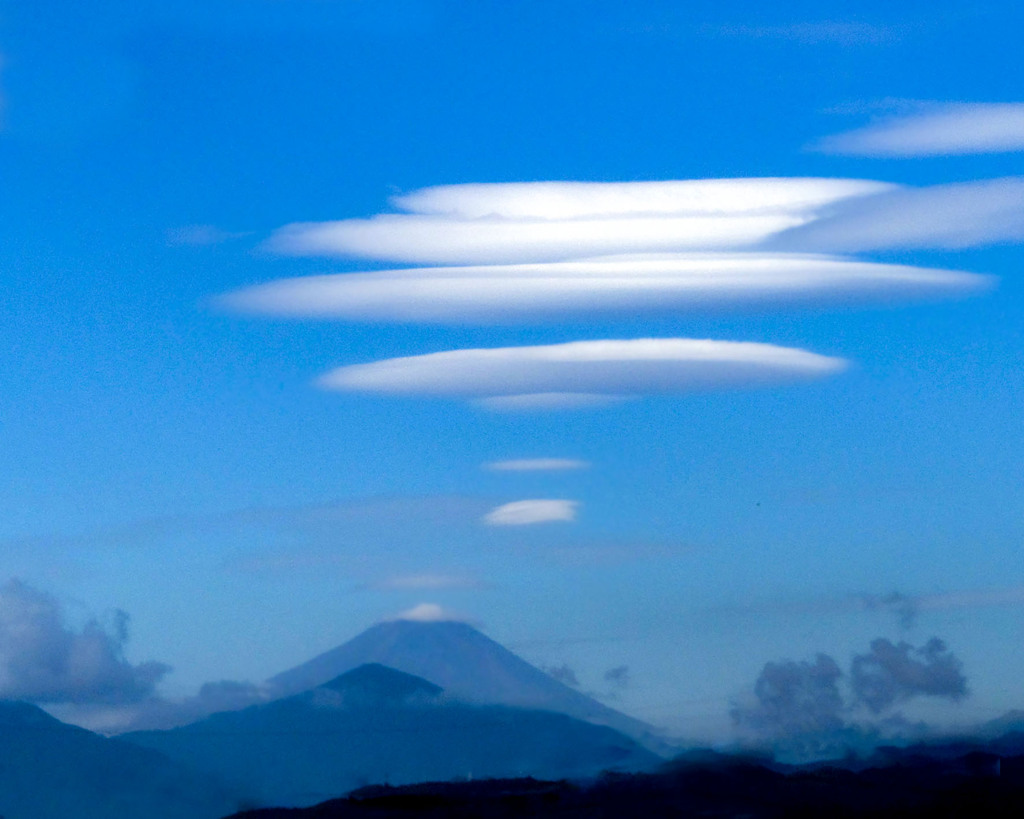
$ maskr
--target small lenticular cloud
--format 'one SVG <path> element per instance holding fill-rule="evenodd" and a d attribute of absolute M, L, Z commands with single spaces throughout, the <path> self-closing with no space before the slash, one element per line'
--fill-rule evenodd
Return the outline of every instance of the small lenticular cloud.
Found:
<path fill-rule="evenodd" d="M 390 619 L 395 620 L 401 620 L 419 622 L 436 622 L 456 620 L 462 619 L 452 612 L 436 604 L 430 603 L 422 603 L 407 610 Z"/>
<path fill-rule="evenodd" d="M 580 504 L 576 501 L 547 499 L 532 499 L 508 503 L 494 509 L 485 515 L 483 519 L 484 523 L 494 526 L 513 526 L 528 525 L 552 522 L 574 522 Z"/>
<path fill-rule="evenodd" d="M 534 459 L 517 459 L 497 461 L 484 464 L 484 468 L 495 471 L 560 471 L 586 469 L 591 465 L 588 461 L 564 458 L 536 458 Z"/>

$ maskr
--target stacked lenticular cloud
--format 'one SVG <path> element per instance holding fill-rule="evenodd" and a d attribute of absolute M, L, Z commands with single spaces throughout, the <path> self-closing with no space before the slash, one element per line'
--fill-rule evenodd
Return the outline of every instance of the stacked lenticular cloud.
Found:
<path fill-rule="evenodd" d="M 401 212 L 333 222 L 292 224 L 278 230 L 266 245 L 284 255 L 360 258 L 414 265 L 392 269 L 284 279 L 222 296 L 222 303 L 241 312 L 284 317 L 453 324 L 515 324 L 597 316 L 672 314 L 701 306 L 862 300 L 953 295 L 988 287 L 989 278 L 962 272 L 878 263 L 820 252 L 803 252 L 799 237 L 853 206 L 861 208 L 901 192 L 897 186 L 862 179 L 765 178 L 619 183 L 552 182 L 437 186 L 392 199 Z M 590 406 L 630 396 L 713 388 L 757 386 L 823 376 L 841 370 L 846 362 L 801 350 L 752 343 L 677 338 L 591 341 L 549 346 L 449 351 L 342 367 L 319 379 L 322 387 L 344 391 L 447 396 L 470 399 L 496 410 Z"/>

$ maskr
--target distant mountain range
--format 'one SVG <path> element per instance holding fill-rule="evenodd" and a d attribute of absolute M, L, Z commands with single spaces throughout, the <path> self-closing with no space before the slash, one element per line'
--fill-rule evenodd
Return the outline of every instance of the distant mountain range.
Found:
<path fill-rule="evenodd" d="M 630 738 L 610 728 L 549 711 L 462 702 L 425 679 L 377 664 L 365 664 L 310 690 L 263 705 L 215 715 L 190 725 L 166 731 L 135 732 L 122 739 L 162 753 L 191 767 L 213 773 L 264 805 L 308 806 L 371 783 L 403 784 L 434 780 L 528 776 L 555 778 L 591 777 L 605 770 L 633 771 L 653 768 L 663 760 Z"/>
<path fill-rule="evenodd" d="M 656 752 L 664 753 L 669 750 L 652 726 L 621 713 L 566 685 L 522 659 L 476 629 L 462 622 L 395 620 L 374 625 L 351 640 L 296 667 L 272 677 L 267 683 L 277 696 L 287 696 L 321 685 L 364 664 L 377 663 L 423 678 L 443 688 L 447 695 L 469 702 L 549 710 L 610 727 L 640 741 Z"/>
<path fill-rule="evenodd" d="M 164 756 L 117 739 L 105 738 L 83 729 L 60 722 L 32 704 L 0 700 L 0 815 L 5 819 L 215 819 L 246 806 L 244 800 L 206 774 L 198 774 Z"/>

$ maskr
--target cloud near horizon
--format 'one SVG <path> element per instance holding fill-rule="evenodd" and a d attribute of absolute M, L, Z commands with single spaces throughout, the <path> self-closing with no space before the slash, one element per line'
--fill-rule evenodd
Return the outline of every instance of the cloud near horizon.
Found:
<path fill-rule="evenodd" d="M 555 396 L 548 406 L 558 406 L 563 399 L 572 403 L 573 396 L 615 398 L 632 395 L 668 394 L 710 389 L 760 387 L 827 376 L 844 370 L 846 361 L 797 349 L 757 343 L 672 338 L 588 341 L 542 346 L 458 350 L 345 366 L 328 373 L 316 382 L 323 389 L 396 395 L 417 395 L 490 400 L 492 408 L 518 408 L 494 406 L 494 399 Z"/>
<path fill-rule="evenodd" d="M 873 640 L 867 653 L 853 656 L 848 679 L 833 657 L 819 652 L 813 662 L 787 660 L 766 663 L 754 685 L 752 702 L 732 706 L 730 714 L 736 726 L 752 733 L 786 755 L 804 759 L 836 755 L 859 745 L 875 745 L 881 740 L 885 727 L 901 727 L 901 717 L 890 710 L 897 705 L 923 696 L 958 702 L 969 694 L 961 662 L 940 639 L 933 637 L 919 649 L 903 641 L 895 645 L 884 637 Z M 888 717 L 888 726 L 874 720 L 886 713 Z M 868 721 L 855 721 L 867 711 Z"/>
<path fill-rule="evenodd" d="M 482 519 L 485 524 L 493 526 L 520 526 L 556 522 L 570 522 L 575 521 L 580 503 L 575 501 L 559 499 L 529 499 L 507 503 L 491 510 Z"/>
<path fill-rule="evenodd" d="M 904 158 L 1024 151 L 1024 103 L 919 103 L 915 112 L 886 119 L 855 130 L 826 137 L 813 144 L 812 149 L 825 153 L 874 157 Z"/>
<path fill-rule="evenodd" d="M 132 666 L 124 657 L 124 647 L 128 637 L 128 614 L 115 610 L 112 625 L 107 628 L 95 619 L 88 620 L 79 631 L 67 625 L 63 608 L 55 597 L 32 587 L 15 578 L 0 586 L 0 699 L 23 700 L 38 703 L 110 704 L 115 705 L 137 702 L 151 695 L 157 682 L 171 670 L 170 666 L 154 661 Z"/>

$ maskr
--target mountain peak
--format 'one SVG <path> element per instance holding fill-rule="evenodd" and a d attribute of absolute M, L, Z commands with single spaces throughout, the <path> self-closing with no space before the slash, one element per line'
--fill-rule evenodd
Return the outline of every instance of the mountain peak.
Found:
<path fill-rule="evenodd" d="M 323 690 L 342 695 L 346 704 L 353 705 L 366 705 L 405 704 L 411 701 L 423 701 L 434 700 L 442 694 L 443 689 L 420 677 L 400 671 L 378 663 L 366 663 L 319 686 L 316 690 Z"/>
<path fill-rule="evenodd" d="M 468 702 L 550 710 L 614 728 L 636 738 L 651 737 L 654 729 L 640 721 L 627 716 L 561 683 L 508 650 L 467 623 L 454 620 L 414 620 L 400 619 L 378 623 L 347 642 L 269 680 L 269 684 L 279 696 L 288 696 L 318 687 L 366 664 L 378 664 L 439 686 L 447 696 Z"/>

